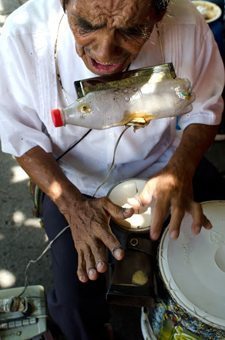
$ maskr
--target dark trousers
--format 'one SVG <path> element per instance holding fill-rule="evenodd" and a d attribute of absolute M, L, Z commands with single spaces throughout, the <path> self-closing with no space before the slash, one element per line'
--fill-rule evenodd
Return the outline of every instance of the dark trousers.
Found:
<path fill-rule="evenodd" d="M 76 273 L 77 263 L 77 254 L 75 250 L 70 230 L 68 228 L 53 244 L 51 250 L 54 281 L 54 288 L 48 295 L 48 306 L 50 315 L 63 332 L 67 339 L 72 340 L 99 340 L 104 339 L 103 332 L 103 325 L 108 319 L 109 315 L 105 299 L 106 293 L 106 286 L 103 274 L 98 281 L 83 284 L 78 281 Z M 204 159 L 201 163 L 197 171 L 193 182 L 194 188 L 194 196 L 196 201 L 203 201 L 225 199 L 225 181 L 218 173 L 214 166 Z M 43 219 L 47 235 L 51 241 L 67 224 L 66 220 L 59 212 L 56 206 L 45 196 L 43 204 Z"/>
<path fill-rule="evenodd" d="M 49 312 L 52 318 L 59 327 L 68 340 L 100 340 L 104 339 L 103 325 L 108 319 L 108 312 L 105 298 L 106 286 L 103 274 L 98 281 L 90 281 L 87 283 L 80 283 L 76 275 L 77 261 L 77 254 L 75 250 L 70 230 L 68 228 L 53 244 L 51 248 L 52 261 L 54 285 L 54 289 L 48 293 L 47 299 Z M 46 232 L 51 241 L 68 223 L 53 203 L 45 195 L 43 205 L 43 220 Z"/>

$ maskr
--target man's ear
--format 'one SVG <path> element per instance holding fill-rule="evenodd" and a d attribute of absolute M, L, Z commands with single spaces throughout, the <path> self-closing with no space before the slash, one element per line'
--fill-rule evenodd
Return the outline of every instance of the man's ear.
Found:
<path fill-rule="evenodd" d="M 157 20 L 158 21 L 162 20 L 162 19 L 165 14 L 167 10 L 167 8 L 170 2 L 170 0 L 154 0 L 154 4 L 156 12 Z"/>
<path fill-rule="evenodd" d="M 69 2 L 69 0 L 60 0 L 61 3 L 64 11 L 66 10 L 66 7 Z"/>
<path fill-rule="evenodd" d="M 160 11 L 155 8 L 154 7 L 152 12 L 151 10 L 149 13 L 149 18 L 153 20 L 154 20 L 155 23 L 157 23 L 161 21 L 164 16 L 166 12 L 166 10 L 162 10 Z"/>
<path fill-rule="evenodd" d="M 161 21 L 164 16 L 166 12 L 166 10 L 162 11 L 161 11 L 156 14 L 157 18 L 157 22 Z"/>

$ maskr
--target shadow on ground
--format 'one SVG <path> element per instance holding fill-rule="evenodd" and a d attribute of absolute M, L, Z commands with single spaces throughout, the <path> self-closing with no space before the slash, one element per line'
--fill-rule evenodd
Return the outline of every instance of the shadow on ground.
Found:
<path fill-rule="evenodd" d="M 47 243 L 47 239 L 44 231 L 40 226 L 39 220 L 32 215 L 32 202 L 28 186 L 28 179 L 24 172 L 18 167 L 16 161 L 10 156 L 0 152 L 0 159 L 1 169 L 0 174 L 1 178 L 0 193 L 0 288 L 7 288 L 24 285 L 24 274 L 25 268 L 29 260 L 37 258 L 45 247 Z M 47 254 L 38 263 L 31 266 L 29 272 L 29 284 L 41 284 L 48 288 L 51 284 L 51 276 L 48 269 L 50 265 L 49 254 Z"/>

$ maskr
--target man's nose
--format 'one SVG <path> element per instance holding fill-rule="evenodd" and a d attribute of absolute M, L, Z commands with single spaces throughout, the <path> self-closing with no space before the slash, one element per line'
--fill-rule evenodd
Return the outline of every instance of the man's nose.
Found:
<path fill-rule="evenodd" d="M 116 32 L 107 30 L 108 29 L 102 29 L 94 43 L 92 47 L 96 58 L 98 62 L 103 63 L 114 63 L 118 62 L 119 59 L 122 51 L 122 49 L 119 44 L 118 40 L 116 36 Z"/>

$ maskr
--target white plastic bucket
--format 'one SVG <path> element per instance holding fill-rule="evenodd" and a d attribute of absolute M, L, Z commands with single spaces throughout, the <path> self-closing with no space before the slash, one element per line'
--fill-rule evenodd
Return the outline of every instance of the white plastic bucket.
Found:
<path fill-rule="evenodd" d="M 225 339 L 225 201 L 212 201 L 201 203 L 205 214 L 213 224 L 213 228 L 209 230 L 202 229 L 199 235 L 193 235 L 191 229 L 192 219 L 190 215 L 186 214 L 182 222 L 180 235 L 177 240 L 173 240 L 169 237 L 168 228 L 164 232 L 160 242 L 158 257 L 159 268 L 161 277 L 168 294 L 167 299 L 157 301 L 155 308 L 149 315 L 150 325 L 157 339 L 210 339 L 214 340 L 219 339 Z M 143 323 L 142 328 L 142 333 L 146 332 L 146 328 Z M 144 311 L 142 311 L 142 318 L 144 318 Z"/>

